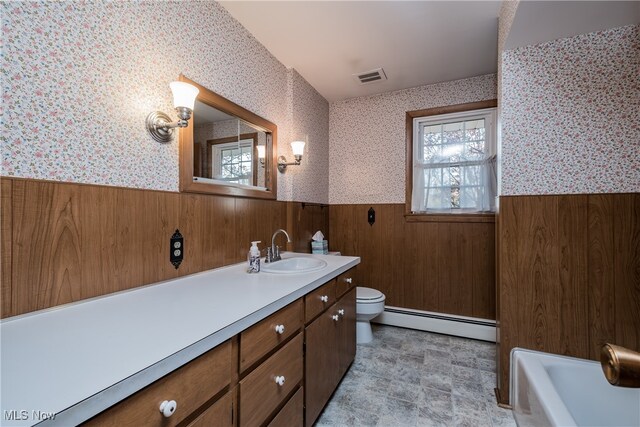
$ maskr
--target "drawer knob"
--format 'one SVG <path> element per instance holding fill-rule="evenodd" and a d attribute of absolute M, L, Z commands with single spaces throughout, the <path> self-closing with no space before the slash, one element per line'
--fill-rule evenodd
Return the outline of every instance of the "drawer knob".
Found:
<path fill-rule="evenodd" d="M 328 296 L 326 295 L 324 295 L 320 297 L 321 301 L 326 303 L 327 301 L 328 303 Z"/>
<path fill-rule="evenodd" d="M 285 329 L 284 325 L 280 324 L 275 326 L 275 331 L 279 334 L 283 334 L 285 330 Z"/>
<path fill-rule="evenodd" d="M 346 278 L 343 280 L 347 283 L 351 284 L 353 279 L 349 277 L 350 278 Z"/>
<path fill-rule="evenodd" d="M 339 316 L 337 315 L 333 315 L 332 318 L 334 321 L 338 321 L 339 320 Z"/>
<path fill-rule="evenodd" d="M 163 416 L 167 418 L 172 416 L 177 408 L 177 403 L 173 400 L 169 401 L 165 400 L 160 405 L 159 409 Z"/>
<path fill-rule="evenodd" d="M 275 381 L 279 386 L 283 386 L 285 382 L 285 377 L 283 376 L 276 376 Z"/>
<path fill-rule="evenodd" d="M 338 311 L 339 315 L 344 316 L 345 312 L 345 310 L 343 309 L 339 309 Z"/>

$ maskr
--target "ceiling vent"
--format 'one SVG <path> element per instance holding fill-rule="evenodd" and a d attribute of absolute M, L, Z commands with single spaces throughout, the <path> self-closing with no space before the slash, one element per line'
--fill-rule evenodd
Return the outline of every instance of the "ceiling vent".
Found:
<path fill-rule="evenodd" d="M 383 80 L 387 80 L 387 76 L 382 68 L 379 68 L 362 73 L 352 75 L 362 84 L 366 84 L 374 82 Z"/>

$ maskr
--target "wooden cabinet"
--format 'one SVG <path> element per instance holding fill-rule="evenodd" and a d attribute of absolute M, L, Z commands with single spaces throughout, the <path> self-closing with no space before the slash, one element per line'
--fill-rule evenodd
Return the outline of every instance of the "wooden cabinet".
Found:
<path fill-rule="evenodd" d="M 332 305 L 336 301 L 335 286 L 335 279 L 334 279 L 315 290 L 305 296 L 305 323 L 309 322 L 322 312 Z"/>
<path fill-rule="evenodd" d="M 240 371 L 243 372 L 257 362 L 263 357 L 289 338 L 300 331 L 303 324 L 303 304 L 301 299 L 299 299 L 260 322 L 244 331 L 240 335 Z"/>
<path fill-rule="evenodd" d="M 189 427 L 209 427 L 213 426 L 222 427 L 235 427 L 237 418 L 234 413 L 234 398 L 236 390 L 235 389 L 227 393 L 208 408 L 193 421 L 186 426 Z"/>
<path fill-rule="evenodd" d="M 303 376 L 303 341 L 302 334 L 299 334 L 258 367 L 240 382 L 240 426 L 251 426 L 262 425 L 278 407 L 301 383 Z"/>
<path fill-rule="evenodd" d="M 305 342 L 306 346 L 305 359 L 305 426 L 312 426 L 331 396 L 347 369 L 354 359 L 356 350 L 355 324 L 356 290 L 352 289 L 335 304 L 328 309 L 305 328 Z"/>
<path fill-rule="evenodd" d="M 152 426 L 165 427 L 180 426 L 194 427 L 221 426 L 226 427 L 265 426 L 275 427 L 312 425 L 320 413 L 355 357 L 355 319 L 356 295 L 349 271 L 318 288 L 201 356 L 93 418 L 85 424 L 91 426 Z M 170 402 L 175 401 L 175 411 L 166 418 L 159 409 L 164 400 Z"/>
<path fill-rule="evenodd" d="M 353 268 L 340 275 L 336 278 L 336 298 L 339 298 L 355 286 L 355 277 L 354 279 L 355 268 Z"/>
<path fill-rule="evenodd" d="M 89 426 L 116 426 L 120 427 L 157 426 L 168 427 L 177 425 L 212 398 L 226 386 L 230 384 L 232 373 L 232 347 L 231 342 L 227 341 L 189 363 L 157 381 L 118 404 L 103 412 L 86 423 Z M 175 401 L 175 412 L 167 418 L 160 412 L 159 407 L 163 401 Z"/>
<path fill-rule="evenodd" d="M 268 427 L 286 427 L 301 426 L 303 425 L 304 409 L 304 395 L 303 388 L 300 388 L 288 402 L 278 413 L 268 425 Z"/>
<path fill-rule="evenodd" d="M 356 327 L 356 290 L 355 288 L 350 291 L 336 304 L 338 313 L 341 315 L 341 320 L 338 324 L 337 333 L 338 352 L 339 356 L 338 371 L 338 382 L 342 378 L 355 358 L 356 352 L 356 339 L 355 335 Z"/>
<path fill-rule="evenodd" d="M 333 392 L 338 381 L 336 367 L 338 363 L 337 332 L 337 323 L 334 319 L 332 310 L 327 310 L 305 329 L 305 391 L 305 414 L 307 426 L 311 426 L 320 413 Z"/>

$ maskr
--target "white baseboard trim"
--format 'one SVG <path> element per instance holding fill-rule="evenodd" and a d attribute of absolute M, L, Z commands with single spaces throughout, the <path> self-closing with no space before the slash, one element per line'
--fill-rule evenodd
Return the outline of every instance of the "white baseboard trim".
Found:
<path fill-rule="evenodd" d="M 439 313 L 395 307 L 387 306 L 382 314 L 372 320 L 372 322 L 386 325 L 395 326 L 444 334 L 487 341 L 492 342 L 496 342 L 496 329 L 494 320 L 483 319 Z"/>

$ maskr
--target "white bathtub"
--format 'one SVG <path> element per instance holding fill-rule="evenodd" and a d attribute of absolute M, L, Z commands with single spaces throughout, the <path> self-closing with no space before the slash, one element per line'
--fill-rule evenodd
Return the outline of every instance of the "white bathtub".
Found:
<path fill-rule="evenodd" d="M 610 385 L 605 378 L 598 362 L 515 348 L 511 351 L 511 385 L 510 398 L 515 418 L 519 427 L 534 426 L 640 426 L 640 389 L 621 388 Z"/>

